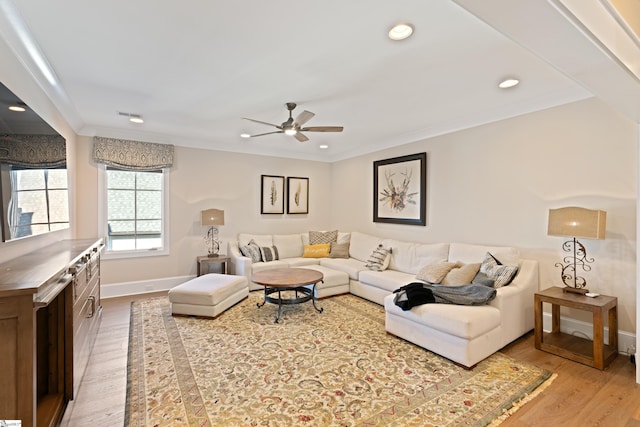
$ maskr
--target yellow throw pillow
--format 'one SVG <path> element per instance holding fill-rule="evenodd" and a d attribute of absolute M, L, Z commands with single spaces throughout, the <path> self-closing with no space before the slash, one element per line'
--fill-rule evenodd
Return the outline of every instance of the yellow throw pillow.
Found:
<path fill-rule="evenodd" d="M 305 258 L 318 258 L 329 257 L 331 244 L 327 243 L 325 244 L 304 245 L 304 249 L 302 257 Z"/>

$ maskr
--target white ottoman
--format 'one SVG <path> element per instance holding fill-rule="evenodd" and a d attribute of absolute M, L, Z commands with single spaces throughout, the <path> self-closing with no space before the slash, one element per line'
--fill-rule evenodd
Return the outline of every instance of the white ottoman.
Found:
<path fill-rule="evenodd" d="M 200 276 L 179 285 L 169 290 L 168 294 L 171 305 L 172 314 L 215 317 L 248 296 L 249 289 L 246 277 L 242 276 L 219 274 L 212 273 Z"/>
<path fill-rule="evenodd" d="M 321 272 L 324 277 L 322 283 L 316 284 L 315 293 L 315 298 L 317 299 L 335 295 L 349 293 L 350 287 L 350 282 L 349 275 L 345 272 L 334 270 L 325 266 L 315 265 L 307 265 L 296 267 L 297 268 L 302 268 L 315 270 Z"/>

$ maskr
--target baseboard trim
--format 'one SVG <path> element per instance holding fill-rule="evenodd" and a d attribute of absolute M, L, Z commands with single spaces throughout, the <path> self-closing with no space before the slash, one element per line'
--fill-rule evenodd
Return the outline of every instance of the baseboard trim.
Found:
<path fill-rule="evenodd" d="M 593 327 L 591 323 L 577 320 L 561 316 L 560 323 L 560 328 L 561 332 L 575 335 L 592 340 L 593 338 Z M 636 337 L 634 333 L 618 330 L 618 351 L 622 354 L 627 354 L 628 350 L 631 346 L 636 344 Z M 545 313 L 543 315 L 543 330 L 548 333 L 551 329 L 551 313 Z M 608 344 L 608 327 L 605 327 L 604 334 L 605 344 Z"/>
<path fill-rule="evenodd" d="M 126 296 L 142 294 L 168 290 L 178 285 L 194 278 L 196 276 L 180 276 L 178 277 L 164 278 L 140 281 L 132 282 L 126 282 L 111 284 L 101 285 L 101 298 L 105 299 Z"/>

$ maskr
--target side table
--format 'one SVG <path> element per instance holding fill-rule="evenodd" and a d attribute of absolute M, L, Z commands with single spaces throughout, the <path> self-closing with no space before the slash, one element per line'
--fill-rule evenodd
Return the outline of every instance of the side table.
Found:
<path fill-rule="evenodd" d="M 593 298 L 578 294 L 565 293 L 561 287 L 552 287 L 535 293 L 534 300 L 535 326 L 535 348 L 599 369 L 603 370 L 614 360 L 618 353 L 617 297 L 603 295 Z M 593 312 L 593 341 L 565 333 L 560 331 L 560 306 Z M 552 312 L 551 333 L 543 332 L 543 303 L 550 303 Z M 608 310 L 608 344 L 604 344 L 604 314 Z"/>
<path fill-rule="evenodd" d="M 224 274 L 228 274 L 228 263 L 231 257 L 227 256 L 223 256 L 221 255 L 216 257 L 200 256 L 197 257 L 197 276 L 201 276 L 206 271 L 208 271 L 210 264 L 223 264 L 223 270 Z M 206 270 L 202 266 L 207 266 Z"/>

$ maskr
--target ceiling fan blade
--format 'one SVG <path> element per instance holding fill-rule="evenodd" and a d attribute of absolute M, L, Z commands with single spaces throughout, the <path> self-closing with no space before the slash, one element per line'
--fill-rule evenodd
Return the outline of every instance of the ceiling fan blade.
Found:
<path fill-rule="evenodd" d="M 316 115 L 315 114 L 306 110 L 305 110 L 297 116 L 293 122 L 299 126 L 301 126 L 307 122 L 312 118 Z"/>
<path fill-rule="evenodd" d="M 279 125 L 274 124 L 266 122 L 253 119 L 249 118 L 243 118 L 243 119 L 254 122 L 278 128 L 278 129 L 282 129 L 283 128 Z"/>
<path fill-rule="evenodd" d="M 341 126 L 318 126 L 314 127 L 309 127 L 300 129 L 300 131 L 319 132 L 342 132 L 344 128 Z"/>
<path fill-rule="evenodd" d="M 284 133 L 284 131 L 280 130 L 281 131 L 276 131 L 264 133 L 253 135 L 249 136 L 253 138 L 254 137 L 262 136 L 272 134 L 280 133 Z"/>
<path fill-rule="evenodd" d="M 305 142 L 309 140 L 309 138 L 305 136 L 305 135 L 298 131 L 294 136 L 299 142 Z"/>

